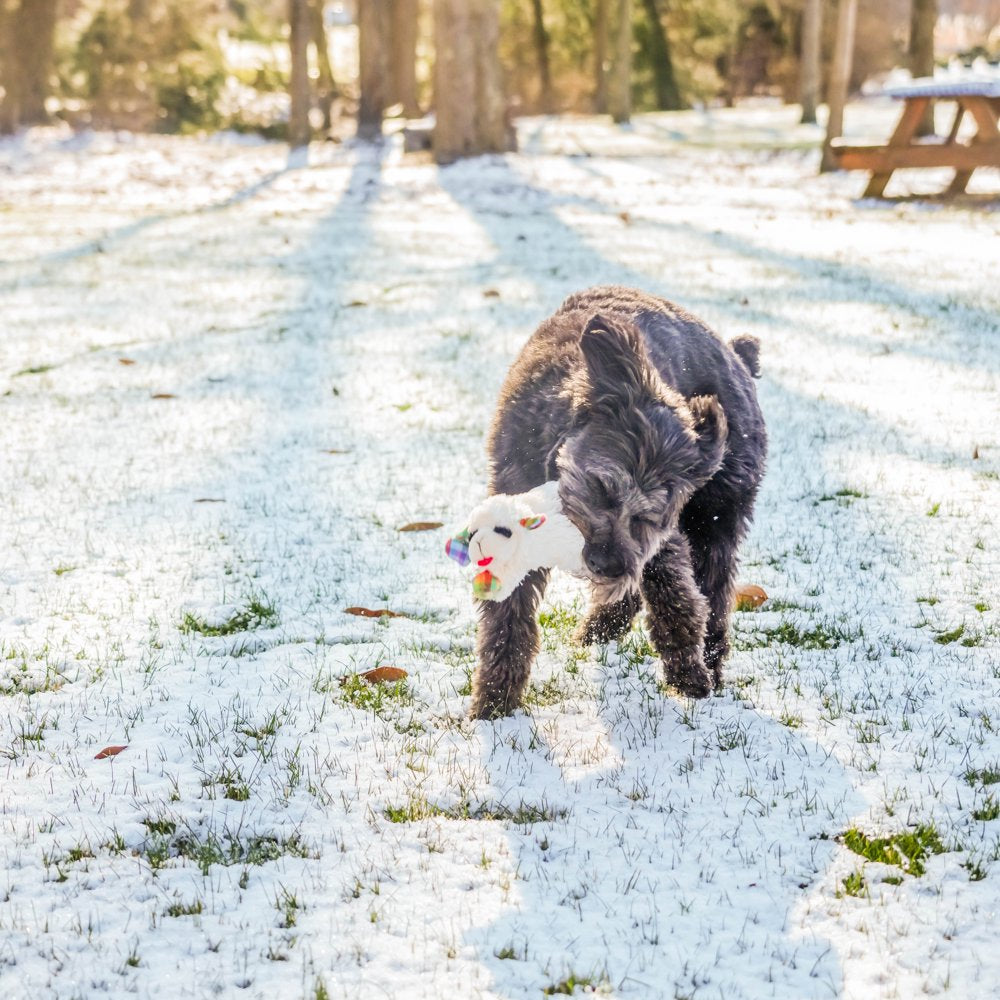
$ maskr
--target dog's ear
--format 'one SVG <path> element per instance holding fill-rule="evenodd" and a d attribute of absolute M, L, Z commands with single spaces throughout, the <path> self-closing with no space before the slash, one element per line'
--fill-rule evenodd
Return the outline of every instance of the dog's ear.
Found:
<path fill-rule="evenodd" d="M 592 407 L 611 406 L 615 408 L 634 406 L 641 395 L 659 396 L 659 379 L 649 362 L 639 336 L 634 330 L 598 314 L 590 319 L 581 335 L 580 346 L 587 370 L 587 385 L 581 387 L 583 399 L 579 400 Z"/>
<path fill-rule="evenodd" d="M 728 432 L 728 426 L 725 414 L 715 396 L 694 396 L 686 402 L 693 419 L 693 428 L 698 440 L 698 445 L 701 456 L 699 477 L 706 481 L 720 468 L 724 457 Z"/>

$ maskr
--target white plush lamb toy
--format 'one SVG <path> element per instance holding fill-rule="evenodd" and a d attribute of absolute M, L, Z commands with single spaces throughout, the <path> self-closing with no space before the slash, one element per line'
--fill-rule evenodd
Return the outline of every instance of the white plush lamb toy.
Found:
<path fill-rule="evenodd" d="M 473 594 L 477 599 L 501 601 L 506 599 L 531 570 L 544 567 L 556 567 L 578 575 L 583 573 L 583 536 L 562 512 L 556 481 L 550 481 L 526 493 L 515 495 L 498 494 L 490 497 L 473 510 L 463 531 L 446 542 L 446 554 L 463 566 L 474 564 L 478 571 L 473 580 Z"/>

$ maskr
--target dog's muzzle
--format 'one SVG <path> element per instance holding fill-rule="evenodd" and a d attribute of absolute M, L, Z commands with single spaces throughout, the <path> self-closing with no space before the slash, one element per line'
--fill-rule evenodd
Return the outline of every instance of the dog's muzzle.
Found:
<path fill-rule="evenodd" d="M 616 581 L 625 574 L 625 560 L 619 552 L 607 545 L 585 545 L 583 553 L 584 562 L 588 569 L 594 576 Z"/>

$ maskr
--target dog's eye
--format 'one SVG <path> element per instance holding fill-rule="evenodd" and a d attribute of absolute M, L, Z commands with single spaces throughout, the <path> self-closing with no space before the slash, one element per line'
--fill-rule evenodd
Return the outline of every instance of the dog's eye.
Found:
<path fill-rule="evenodd" d="M 632 516 L 630 519 L 630 531 L 634 538 L 645 530 L 649 529 L 654 527 L 653 523 L 644 517 L 638 516 Z"/>
<path fill-rule="evenodd" d="M 512 538 L 512 532 L 509 528 L 502 526 L 495 526 L 493 530 L 496 533 L 504 537 L 508 538 Z"/>

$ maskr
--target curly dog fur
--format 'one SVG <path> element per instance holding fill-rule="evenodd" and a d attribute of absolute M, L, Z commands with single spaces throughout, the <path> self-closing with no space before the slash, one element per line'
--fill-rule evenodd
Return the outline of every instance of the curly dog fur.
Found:
<path fill-rule="evenodd" d="M 606 642 L 623 636 L 644 603 L 651 641 L 662 659 L 665 679 L 685 694 L 703 698 L 721 683 L 739 545 L 749 525 L 766 458 L 767 437 L 752 378 L 759 376 L 757 340 L 745 335 L 727 344 L 699 320 L 666 300 L 632 289 L 607 286 L 575 293 L 534 333 L 511 368 L 502 390 L 488 444 L 492 493 L 523 493 L 556 476 L 564 512 L 585 537 L 584 557 L 594 603 L 579 636 L 586 642 Z M 529 574 L 506 602 L 482 602 L 471 716 L 486 719 L 508 714 L 519 706 L 540 641 L 536 612 L 549 574 L 539 569 Z"/>

